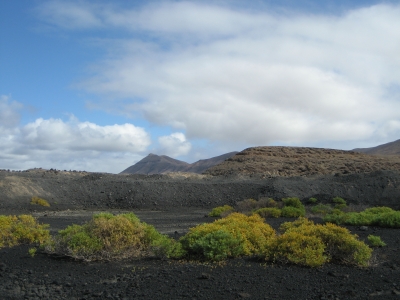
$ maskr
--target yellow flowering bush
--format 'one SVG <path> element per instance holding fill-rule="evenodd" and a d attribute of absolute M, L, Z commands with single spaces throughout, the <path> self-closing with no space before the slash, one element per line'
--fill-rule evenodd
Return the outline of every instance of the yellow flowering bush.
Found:
<path fill-rule="evenodd" d="M 242 255 L 258 255 L 265 251 L 275 236 L 275 230 L 269 225 L 263 222 L 265 220 L 258 215 L 247 216 L 239 213 L 233 213 L 226 217 L 207 224 L 202 224 L 190 229 L 188 233 L 180 239 L 183 248 L 189 256 L 191 255 L 203 257 L 213 260 L 219 260 L 228 257 L 234 257 Z"/>
<path fill-rule="evenodd" d="M 39 224 L 33 216 L 29 215 L 10 216 L 0 215 L 0 248 L 5 247 L 11 247 L 16 246 L 20 244 L 27 243 L 44 243 L 50 238 L 50 234 L 48 229 L 49 225 L 45 224 Z"/>

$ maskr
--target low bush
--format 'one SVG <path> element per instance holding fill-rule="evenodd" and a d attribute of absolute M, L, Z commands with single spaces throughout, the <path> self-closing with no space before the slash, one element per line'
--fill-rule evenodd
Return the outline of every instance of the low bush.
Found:
<path fill-rule="evenodd" d="M 332 199 L 333 203 L 338 204 L 342 204 L 347 205 L 346 201 L 342 198 L 340 197 L 335 197 Z"/>
<path fill-rule="evenodd" d="M 294 197 L 290 197 L 288 198 L 282 198 L 282 202 L 284 203 L 284 206 L 289 207 L 300 208 L 304 208 L 304 207 L 299 198 Z"/>
<path fill-rule="evenodd" d="M 386 246 L 386 243 L 383 242 L 379 236 L 371 235 L 370 234 L 367 238 L 369 243 L 372 247 L 381 247 Z"/>
<path fill-rule="evenodd" d="M 259 202 L 253 199 L 245 199 L 245 200 L 237 202 L 236 205 L 236 210 L 243 213 L 246 212 L 250 212 L 254 210 L 259 208 Z"/>
<path fill-rule="evenodd" d="M 45 224 L 39 224 L 33 216 L 29 215 L 10 216 L 0 215 L 0 248 L 7 247 L 11 247 L 16 246 L 20 244 L 27 244 L 36 243 L 43 244 L 50 238 L 50 234 L 48 229 L 49 225 Z"/>
<path fill-rule="evenodd" d="M 229 212 L 233 212 L 234 210 L 234 208 L 228 205 L 223 205 L 225 206 L 221 206 L 213 208 L 211 211 L 208 215 L 208 216 L 213 217 L 221 217 L 221 214 L 225 212 L 225 213 Z"/>
<path fill-rule="evenodd" d="M 265 207 L 267 208 L 262 208 L 258 209 L 253 212 L 255 214 L 257 214 L 264 218 L 272 217 L 276 218 L 280 217 L 282 213 L 280 209 L 273 207 Z"/>
<path fill-rule="evenodd" d="M 307 203 L 312 204 L 316 204 L 314 203 L 318 202 L 317 198 L 311 197 L 313 198 L 309 198 L 307 202 Z"/>
<path fill-rule="evenodd" d="M 226 217 L 207 224 L 202 224 L 190 229 L 188 233 L 180 239 L 183 249 L 188 257 L 202 258 L 216 261 L 231 257 L 235 257 L 243 255 L 258 255 L 264 251 L 275 236 L 275 232 L 270 225 L 264 223 L 263 218 L 256 214 L 251 216 L 247 216 L 239 213 L 233 213 Z"/>
<path fill-rule="evenodd" d="M 41 206 L 50 207 L 50 204 L 44 199 L 37 197 L 32 197 L 31 200 L 30 204 L 40 205 Z"/>
<path fill-rule="evenodd" d="M 331 212 L 333 208 L 329 205 L 323 204 L 321 203 L 316 205 L 312 207 L 311 208 L 311 212 L 314 214 L 318 214 L 325 215 Z"/>
<path fill-rule="evenodd" d="M 108 213 L 103 213 L 93 216 L 92 220 L 83 225 L 72 225 L 61 231 L 46 245 L 45 250 L 49 253 L 55 253 L 61 255 L 65 255 L 84 260 L 119 259 L 131 257 L 138 257 L 149 254 L 156 254 L 174 257 L 179 250 L 179 246 L 175 246 L 176 242 L 166 236 L 162 235 L 152 226 L 142 222 L 132 213 L 117 215 L 115 216 Z"/>
<path fill-rule="evenodd" d="M 305 216 L 305 208 L 303 207 L 299 208 L 291 206 L 286 206 L 281 209 L 281 216 L 283 217 L 294 218 L 301 217 Z"/>
<path fill-rule="evenodd" d="M 282 224 L 280 228 L 282 235 L 275 239 L 272 247 L 265 252 L 267 260 L 286 260 L 293 263 L 314 267 L 319 266 L 327 262 L 332 261 L 363 266 L 367 266 L 373 250 L 361 241 L 357 240 L 357 236 L 352 234 L 346 229 L 330 223 L 324 225 L 316 224 L 304 218 L 300 218 L 299 220 Z"/>
<path fill-rule="evenodd" d="M 386 207 L 376 207 L 374 208 L 370 208 L 358 213 L 357 212 L 339 213 L 333 213 L 327 214 L 324 218 L 324 222 L 331 222 L 337 224 L 342 224 L 358 226 L 372 226 L 370 225 L 385 227 L 400 228 L 400 211 L 395 211 L 390 208 Z"/>

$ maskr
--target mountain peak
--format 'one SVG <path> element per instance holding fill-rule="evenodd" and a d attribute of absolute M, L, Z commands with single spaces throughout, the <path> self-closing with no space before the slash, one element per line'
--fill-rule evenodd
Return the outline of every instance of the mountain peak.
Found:
<path fill-rule="evenodd" d="M 222 162 L 226 159 L 231 157 L 238 152 L 231 152 L 213 158 L 200 160 L 192 164 L 187 163 L 183 161 L 177 160 L 165 155 L 161 155 L 161 156 L 151 153 L 141 160 L 140 161 L 121 172 L 121 174 L 145 174 L 149 175 L 154 174 L 160 174 L 174 172 L 183 172 L 202 173 L 207 169 L 213 166 Z"/>

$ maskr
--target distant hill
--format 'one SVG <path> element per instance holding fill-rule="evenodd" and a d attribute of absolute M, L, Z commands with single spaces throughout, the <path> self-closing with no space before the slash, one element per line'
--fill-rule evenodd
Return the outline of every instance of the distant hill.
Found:
<path fill-rule="evenodd" d="M 187 163 L 164 155 L 158 156 L 160 155 L 150 154 L 135 164 L 124 170 L 119 174 L 145 174 L 149 175 L 154 174 L 162 174 L 174 172 L 189 172 L 201 174 L 207 169 L 216 165 L 235 155 L 235 154 L 239 152 L 231 152 L 219 156 L 207 159 L 200 160 L 192 164 Z"/>
<path fill-rule="evenodd" d="M 360 152 L 373 155 L 400 155 L 400 139 L 393 142 L 388 143 L 380 145 L 375 147 L 367 148 L 357 148 L 352 151 Z"/>
<path fill-rule="evenodd" d="M 268 177 L 283 176 L 287 177 L 332 174 L 340 174 L 367 173 L 380 170 L 393 170 L 400 171 L 400 156 L 378 156 L 352 151 L 316 148 L 296 147 L 284 147 L 277 146 L 273 147 L 255 147 L 246 149 L 238 153 L 234 156 L 219 164 L 207 170 L 204 174 L 215 175 L 233 175 L 238 174 L 247 175 L 258 174 Z"/>

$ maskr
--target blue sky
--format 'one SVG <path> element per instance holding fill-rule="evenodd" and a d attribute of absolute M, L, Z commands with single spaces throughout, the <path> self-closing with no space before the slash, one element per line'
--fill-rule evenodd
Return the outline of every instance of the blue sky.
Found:
<path fill-rule="evenodd" d="M 270 145 L 307 146 L 346 149 L 372 146 L 400 139 L 400 5 L 398 1 L 316 1 L 312 0 L 258 1 L 53 1 L 20 0 L 0 2 L 0 168 L 21 170 L 36 167 L 110 172 L 117 173 L 151 153 L 163 154 L 190 162 L 253 146 Z"/>

